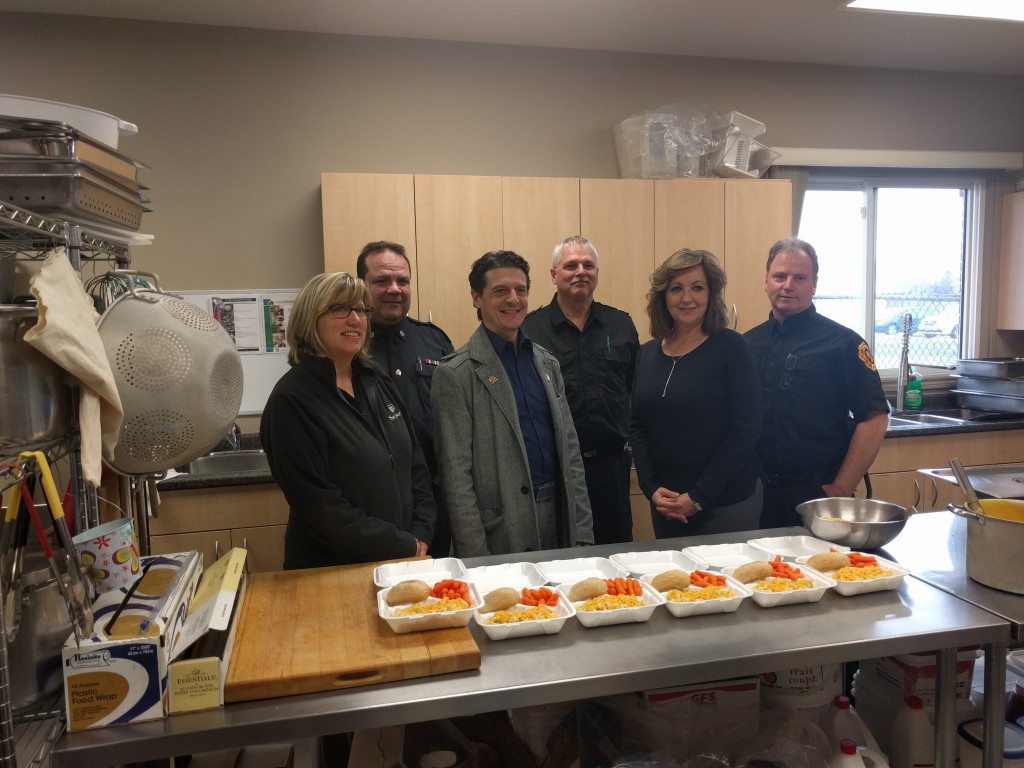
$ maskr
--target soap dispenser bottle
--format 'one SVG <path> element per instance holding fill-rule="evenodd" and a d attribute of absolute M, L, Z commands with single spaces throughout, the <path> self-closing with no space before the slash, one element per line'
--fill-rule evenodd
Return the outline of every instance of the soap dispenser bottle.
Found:
<path fill-rule="evenodd" d="M 921 376 L 912 370 L 905 388 L 903 408 L 909 411 L 920 411 L 923 406 L 923 394 Z"/>

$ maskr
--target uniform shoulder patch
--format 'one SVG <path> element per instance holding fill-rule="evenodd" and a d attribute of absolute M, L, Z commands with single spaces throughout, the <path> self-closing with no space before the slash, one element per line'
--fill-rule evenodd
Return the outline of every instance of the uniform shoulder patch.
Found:
<path fill-rule="evenodd" d="M 867 369 L 873 372 L 877 371 L 876 365 L 873 358 L 873 355 L 866 341 L 861 341 L 858 347 L 858 356 Z"/>

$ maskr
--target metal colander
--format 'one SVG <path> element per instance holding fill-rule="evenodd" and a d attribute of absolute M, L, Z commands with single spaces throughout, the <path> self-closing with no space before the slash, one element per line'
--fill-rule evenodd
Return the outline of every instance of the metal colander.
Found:
<path fill-rule="evenodd" d="M 128 291 L 115 299 L 101 316 L 98 327 L 125 413 L 119 437 L 110 465 L 120 473 L 138 475 L 160 472 L 182 465 L 208 452 L 225 436 L 237 415 L 242 395 L 242 370 L 240 358 L 231 338 L 209 313 L 175 296 L 162 292 L 155 274 L 131 272 L 133 279 L 122 282 Z M 156 289 L 140 289 L 133 278 L 137 273 L 152 278 Z"/>

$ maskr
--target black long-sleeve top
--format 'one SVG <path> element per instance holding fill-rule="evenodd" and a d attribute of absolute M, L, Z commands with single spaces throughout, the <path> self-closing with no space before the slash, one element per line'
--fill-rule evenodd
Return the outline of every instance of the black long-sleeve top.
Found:
<path fill-rule="evenodd" d="M 726 328 L 714 334 L 694 350 L 678 359 L 672 371 L 673 359 L 663 353 L 658 338 L 641 345 L 637 363 L 630 420 L 630 440 L 640 488 L 649 499 L 660 486 L 689 496 L 706 510 L 743 501 L 754 492 L 759 471 L 756 449 L 761 427 L 761 397 L 755 368 L 742 336 Z"/>

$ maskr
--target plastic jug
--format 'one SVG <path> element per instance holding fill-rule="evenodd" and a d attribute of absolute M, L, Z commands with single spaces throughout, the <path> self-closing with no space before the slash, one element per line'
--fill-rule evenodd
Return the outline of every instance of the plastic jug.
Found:
<path fill-rule="evenodd" d="M 922 700 L 916 696 L 910 696 L 894 717 L 891 732 L 891 768 L 935 768 L 935 730 L 928 714 L 924 709 Z"/>
<path fill-rule="evenodd" d="M 839 749 L 827 760 L 829 768 L 889 768 L 886 756 L 876 749 L 868 747 L 859 747 L 852 739 L 842 739 L 839 743 Z"/>
<path fill-rule="evenodd" d="M 831 744 L 838 744 L 844 739 L 851 739 L 859 746 L 869 747 L 878 751 L 878 744 L 868 728 L 852 706 L 850 698 L 844 695 L 838 695 L 833 700 L 828 709 L 822 714 L 820 726 Z"/>

